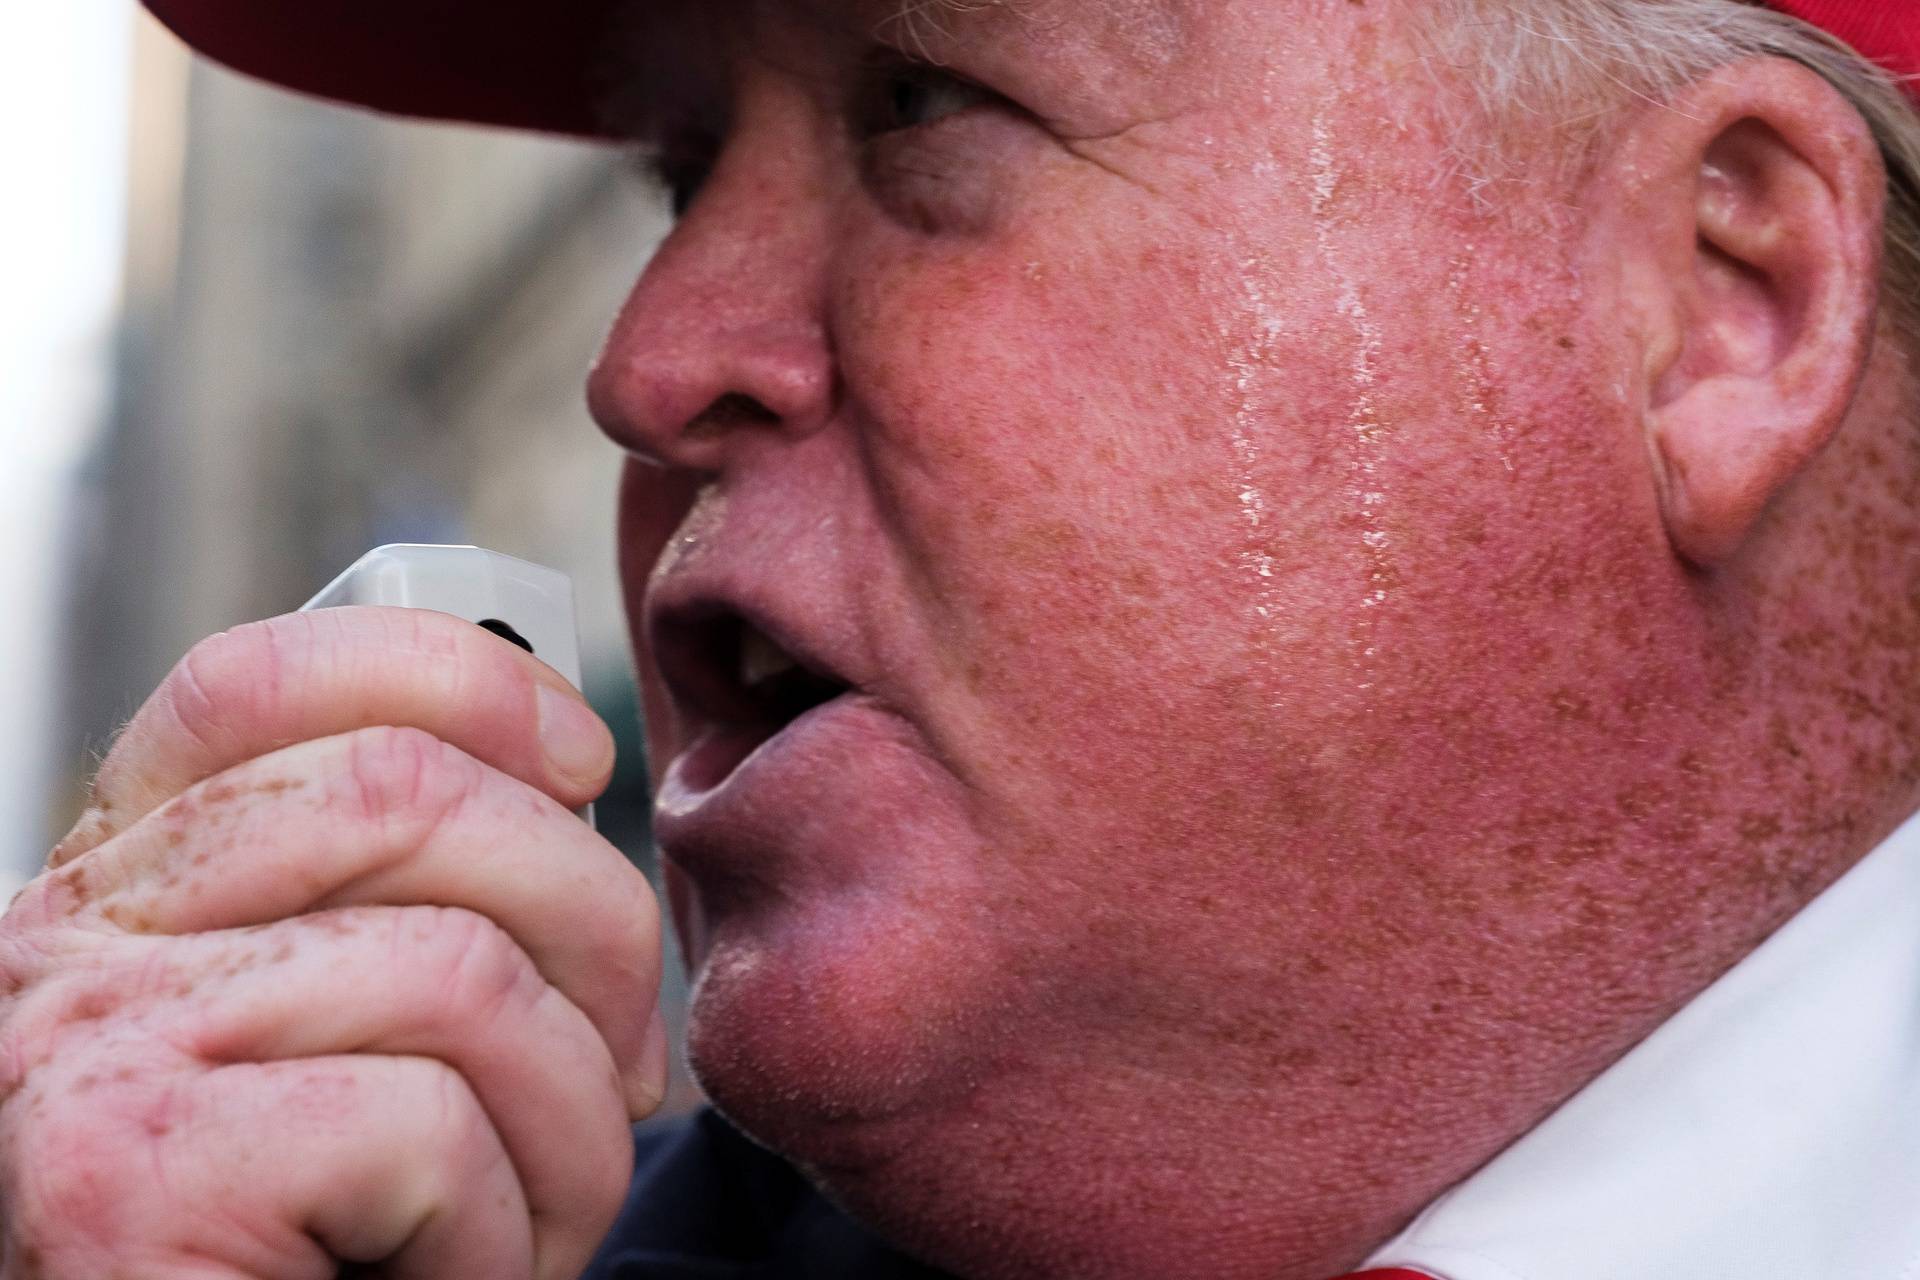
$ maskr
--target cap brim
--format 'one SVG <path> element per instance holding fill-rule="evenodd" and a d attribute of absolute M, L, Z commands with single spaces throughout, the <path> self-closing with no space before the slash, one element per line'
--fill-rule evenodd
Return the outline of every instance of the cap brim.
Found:
<path fill-rule="evenodd" d="M 144 0 L 150 10 L 195 49 L 237 70 L 296 90 L 397 114 L 587 135 L 603 132 L 596 95 L 605 81 L 615 16 L 634 0 Z M 1901 76 L 1920 77 L 1920 0 L 1765 0 L 1775 7 L 1829 30 Z"/>
<path fill-rule="evenodd" d="M 310 94 L 401 115 L 499 125 L 578 135 L 601 133 L 595 93 L 603 80 L 616 0 L 201 0 L 144 0 L 156 17 L 197 50 L 235 70 Z"/>

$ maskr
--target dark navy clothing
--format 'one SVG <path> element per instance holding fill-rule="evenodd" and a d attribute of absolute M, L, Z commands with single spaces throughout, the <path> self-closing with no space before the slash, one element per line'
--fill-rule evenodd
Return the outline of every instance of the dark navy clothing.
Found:
<path fill-rule="evenodd" d="M 681 1122 L 637 1128 L 635 1174 L 628 1198 L 609 1237 L 582 1280 L 951 1280 L 944 1275 L 887 1250 L 811 1189 L 786 1163 L 747 1140 L 709 1109 Z"/>

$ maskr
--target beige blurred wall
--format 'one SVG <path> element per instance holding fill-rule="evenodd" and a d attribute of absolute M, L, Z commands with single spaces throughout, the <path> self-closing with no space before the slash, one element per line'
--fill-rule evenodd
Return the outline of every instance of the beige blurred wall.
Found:
<path fill-rule="evenodd" d="M 583 406 L 582 377 L 599 339 L 665 225 L 665 208 L 608 148 L 471 129 L 397 122 L 297 98 L 192 59 L 142 11 L 136 58 L 125 313 L 111 422 L 87 476 L 68 623 L 67 774 L 57 808 L 76 810 L 90 761 L 180 654 L 199 638 L 242 621 L 290 610 L 368 547 L 388 541 L 470 541 L 568 570 L 576 581 L 589 693 L 614 725 L 624 751 L 618 791 L 600 806 L 604 829 L 643 864 L 647 855 L 632 691 L 614 566 L 613 507 L 620 456 L 591 426 Z"/>
<path fill-rule="evenodd" d="M 81 700 L 103 712 L 150 686 L 184 647 L 206 632 L 293 606 L 375 539 L 464 536 L 570 569 L 580 582 L 588 653 L 615 662 L 622 646 L 612 574 L 611 504 L 618 459 L 585 417 L 580 383 L 599 336 L 664 227 L 663 212 L 604 148 L 455 127 L 394 122 L 297 98 L 194 62 L 144 15 L 136 71 L 133 202 L 119 402 L 98 477 L 97 589 L 121 626 L 98 636 L 97 680 Z"/>

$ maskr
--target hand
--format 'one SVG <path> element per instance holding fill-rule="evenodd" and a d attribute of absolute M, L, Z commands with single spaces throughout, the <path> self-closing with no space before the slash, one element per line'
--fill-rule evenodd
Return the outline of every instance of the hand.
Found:
<path fill-rule="evenodd" d="M 632 1174 L 628 1121 L 653 1109 L 664 1090 L 665 1050 L 655 1006 L 660 960 L 657 903 L 639 872 L 570 812 L 604 788 L 614 756 L 610 734 L 557 672 L 464 620 L 417 610 L 350 608 L 291 615 L 216 636 L 192 650 L 136 715 L 99 771 L 91 807 L 0 922 L 0 1234 L 4 1280 L 332 1280 L 343 1262 L 378 1264 L 377 1274 L 432 1280 L 572 1280 L 606 1233 Z"/>

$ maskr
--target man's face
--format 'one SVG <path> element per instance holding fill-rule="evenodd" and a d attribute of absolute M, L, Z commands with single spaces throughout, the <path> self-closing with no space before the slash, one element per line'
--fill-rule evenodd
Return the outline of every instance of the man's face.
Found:
<path fill-rule="evenodd" d="M 1068 1162 L 1109 1170 L 1075 1202 L 1147 1197 L 1162 1175 L 1232 1195 L 1295 1168 L 1294 1246 L 1340 1261 L 1329 1223 L 1369 1212 L 1376 1228 L 1463 1172 L 1627 1042 L 1593 1008 L 1649 948 L 1685 949 L 1603 835 L 1622 824 L 1620 737 L 1681 675 L 1653 663 L 1680 595 L 1605 332 L 1603 286 L 1582 283 L 1577 235 L 1545 195 L 1477 214 L 1450 180 L 1430 76 L 1387 4 L 1035 0 L 920 10 L 740 3 L 677 29 L 671 89 L 651 108 L 669 155 L 706 175 L 624 311 L 594 378 L 594 405 L 614 435 L 671 465 L 631 465 L 622 534 L 676 914 L 700 968 L 691 1050 L 707 1089 L 747 1127 L 811 1164 L 848 1200 L 947 1258 L 968 1247 L 938 1220 L 1002 1197 L 1053 1216 Z M 774 679 L 762 697 L 740 684 L 779 666 L 742 620 L 836 684 Z M 1114 1231 L 1108 1217 L 1071 1266 L 1089 1271 Z M 1437 1153 L 1408 1138 L 1434 1128 L 1453 1136 Z M 1011 1210 L 991 1249 L 1017 1250 Z"/>

